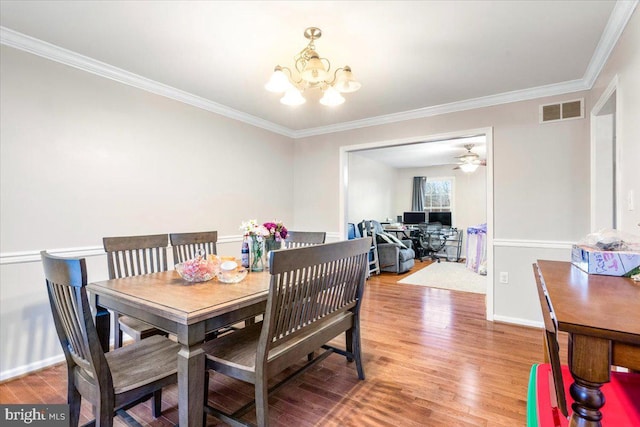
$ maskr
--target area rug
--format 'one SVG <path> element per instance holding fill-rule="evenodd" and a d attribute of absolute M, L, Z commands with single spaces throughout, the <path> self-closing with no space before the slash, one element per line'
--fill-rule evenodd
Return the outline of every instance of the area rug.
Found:
<path fill-rule="evenodd" d="M 398 283 L 416 285 L 476 293 L 486 293 L 486 288 L 487 284 L 486 277 L 478 274 L 466 268 L 465 263 L 444 262 L 434 263 L 398 281 Z"/>

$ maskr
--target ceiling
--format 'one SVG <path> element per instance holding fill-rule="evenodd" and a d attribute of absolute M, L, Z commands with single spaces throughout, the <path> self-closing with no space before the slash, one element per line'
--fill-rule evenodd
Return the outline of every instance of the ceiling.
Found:
<path fill-rule="evenodd" d="M 466 144 L 473 144 L 472 152 L 478 155 L 481 160 L 486 160 L 486 139 L 485 135 L 476 136 L 425 142 L 420 142 L 403 145 L 397 145 L 386 147 L 369 149 L 358 151 L 351 151 L 350 154 L 364 157 L 389 166 L 395 168 L 413 168 L 446 165 L 455 165 L 461 163 L 457 157 L 467 153 Z"/>
<path fill-rule="evenodd" d="M 637 3 L 587 0 L 525 1 L 98 1 L 1 1 L 0 8 L 3 44 L 14 46 L 268 129 L 294 137 L 424 116 L 434 113 L 588 89 Z M 307 91 L 307 103 L 293 108 L 279 103 L 279 96 L 263 89 L 275 65 L 293 66 L 293 56 L 307 44 L 302 32 L 308 26 L 320 27 L 324 35 L 315 44 L 320 55 L 331 60 L 332 68 L 349 65 L 363 86 L 357 93 L 345 94 L 346 102 L 338 107 L 320 106 L 318 89 Z"/>

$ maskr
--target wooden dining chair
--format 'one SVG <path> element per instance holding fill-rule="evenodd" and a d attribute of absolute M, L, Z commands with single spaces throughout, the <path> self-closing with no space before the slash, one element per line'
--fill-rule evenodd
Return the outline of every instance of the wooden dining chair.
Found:
<path fill-rule="evenodd" d="M 180 263 L 193 258 L 201 251 L 206 255 L 217 255 L 217 231 L 210 231 L 208 232 L 178 233 L 171 233 L 169 237 L 172 248 L 174 263 Z"/>
<path fill-rule="evenodd" d="M 269 292 L 263 321 L 246 327 L 232 334 L 204 343 L 203 348 L 206 354 L 206 369 L 253 384 L 255 388 L 255 400 L 231 414 L 224 413 L 207 404 L 205 410 L 231 425 L 249 425 L 238 419 L 255 405 L 257 422 L 260 427 L 268 425 L 268 394 L 311 366 L 335 352 L 346 357 L 349 362 L 354 360 L 359 379 L 365 378 L 361 355 L 359 314 L 367 268 L 367 256 L 370 246 L 370 238 L 365 238 L 273 252 L 269 268 L 271 278 Z M 285 379 L 269 388 L 268 380 L 316 350 L 325 350 Z M 343 333 L 345 334 L 345 348 L 337 348 L 326 343 Z M 208 392 L 208 371 L 205 375 Z"/>
<path fill-rule="evenodd" d="M 288 231 L 287 237 L 284 239 L 283 247 L 288 249 L 320 244 L 324 244 L 326 237 L 326 232 L 293 231 Z"/>
<path fill-rule="evenodd" d="M 41 255 L 53 320 L 67 364 L 67 400 L 70 410 L 69 426 L 78 426 L 82 398 L 87 400 L 94 406 L 95 426 L 112 426 L 115 413 L 121 415 L 125 422 L 135 421 L 123 411 L 150 398 L 161 399 L 162 387 L 177 383 L 177 355 L 181 346 L 164 337 L 155 336 L 107 353 L 103 352 L 94 323 L 86 289 L 87 275 L 85 259 L 74 259 L 55 257 L 42 250 Z M 154 416 L 160 416 L 160 410 Z"/>
<path fill-rule="evenodd" d="M 544 364 L 534 364 L 531 369 L 530 376 L 527 406 L 527 427 L 564 427 L 569 425 L 570 414 L 567 402 L 573 403 L 569 392 L 569 385 L 574 381 L 567 365 L 561 365 L 560 356 L 560 348 L 557 337 L 558 333 L 558 326 L 552 303 L 542 280 L 534 264 L 534 274 L 537 285 L 541 309 L 545 328 L 544 337 L 546 354 L 549 362 Z M 610 382 L 604 384 L 601 389 L 606 399 L 605 404 L 601 409 L 603 426 L 640 426 L 640 374 L 634 373 L 610 371 Z"/>
<path fill-rule="evenodd" d="M 167 257 L 168 235 L 164 234 L 151 235 L 116 237 L 103 237 L 103 245 L 107 255 L 109 279 L 114 279 L 158 272 L 167 271 Z M 114 313 L 113 329 L 114 333 L 114 348 L 122 347 L 123 332 L 130 336 L 136 341 L 155 335 L 169 335 L 164 331 L 158 329 L 147 323 L 129 316 L 122 316 L 118 313 Z"/>

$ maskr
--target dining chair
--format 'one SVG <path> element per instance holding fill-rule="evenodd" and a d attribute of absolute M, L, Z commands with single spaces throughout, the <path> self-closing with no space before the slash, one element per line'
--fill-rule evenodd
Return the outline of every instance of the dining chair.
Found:
<path fill-rule="evenodd" d="M 69 425 L 73 427 L 78 425 L 82 399 L 88 400 L 94 407 L 95 426 L 112 426 L 114 415 L 120 415 L 127 424 L 134 419 L 126 414 L 126 410 L 150 398 L 160 401 L 162 388 L 168 385 L 177 383 L 177 355 L 181 346 L 164 337 L 156 336 L 126 346 L 107 353 L 103 352 L 94 323 L 86 288 L 87 274 L 85 259 L 60 258 L 41 251 L 41 257 L 44 269 L 46 285 L 54 323 L 67 365 L 67 401 L 70 411 Z M 159 406 L 154 416 L 160 416 Z"/>
<path fill-rule="evenodd" d="M 217 241 L 217 231 L 209 231 L 207 232 L 179 233 L 170 233 L 169 238 L 172 248 L 174 263 L 180 263 L 193 258 L 201 251 L 206 255 L 217 255 L 217 249 L 216 245 Z"/>
<path fill-rule="evenodd" d="M 293 231 L 288 231 L 287 236 L 284 241 L 283 247 L 288 249 L 320 244 L 324 244 L 326 237 L 326 232 Z"/>
<path fill-rule="evenodd" d="M 249 425 L 239 419 L 255 405 L 257 425 L 261 427 L 268 425 L 268 395 L 296 376 L 334 352 L 346 357 L 349 362 L 355 361 L 358 377 L 363 381 L 365 377 L 361 354 L 359 315 L 367 269 L 367 256 L 371 243 L 369 238 L 358 239 L 273 252 L 270 262 L 270 287 L 263 321 L 246 327 L 232 334 L 204 343 L 207 369 L 254 385 L 255 400 L 231 414 L 222 412 L 206 403 L 205 411 L 232 425 Z M 309 354 L 321 349 L 325 350 L 281 381 L 269 387 L 267 381 Z M 345 333 L 345 348 L 328 345 L 328 341 Z M 204 375 L 208 393 L 208 370 Z"/>
<path fill-rule="evenodd" d="M 574 381 L 567 365 L 561 365 L 560 356 L 560 347 L 558 341 L 558 325 L 551 300 L 534 265 L 534 273 L 537 286 L 545 330 L 544 335 L 545 347 L 548 363 L 533 365 L 530 374 L 527 407 L 527 427 L 564 427 L 569 425 L 570 414 L 567 402 L 572 403 L 569 385 Z M 640 426 L 640 373 L 610 371 L 610 382 L 604 384 L 601 389 L 606 400 L 604 405 L 601 409 L 603 426 Z"/>
<path fill-rule="evenodd" d="M 167 271 L 167 257 L 168 235 L 163 233 L 158 235 L 150 235 L 115 237 L 103 237 L 103 245 L 107 255 L 109 279 L 114 279 L 158 272 Z M 123 332 L 130 336 L 136 341 L 155 335 L 169 335 L 164 331 L 158 329 L 147 323 L 129 316 L 122 316 L 118 313 L 114 313 L 113 329 L 114 333 L 114 348 L 122 347 Z"/>

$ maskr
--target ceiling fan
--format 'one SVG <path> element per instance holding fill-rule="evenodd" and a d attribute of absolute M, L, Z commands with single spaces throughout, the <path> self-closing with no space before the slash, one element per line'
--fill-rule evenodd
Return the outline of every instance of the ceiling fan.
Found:
<path fill-rule="evenodd" d="M 470 173 L 475 171 L 478 166 L 486 166 L 486 160 L 480 159 L 479 155 L 471 151 L 475 144 L 465 144 L 464 148 L 468 151 L 461 156 L 457 156 L 456 159 L 458 159 L 458 165 L 453 170 L 460 169 L 464 172 Z"/>

